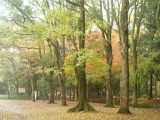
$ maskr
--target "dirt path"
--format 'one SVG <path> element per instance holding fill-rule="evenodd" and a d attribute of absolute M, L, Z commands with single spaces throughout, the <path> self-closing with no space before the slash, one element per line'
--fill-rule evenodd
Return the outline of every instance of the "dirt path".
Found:
<path fill-rule="evenodd" d="M 2 100 L 0 100 L 0 120 L 27 120 L 29 119 L 27 115 L 24 110 L 24 107 L 23 106 L 15 105 L 14 101 Z"/>

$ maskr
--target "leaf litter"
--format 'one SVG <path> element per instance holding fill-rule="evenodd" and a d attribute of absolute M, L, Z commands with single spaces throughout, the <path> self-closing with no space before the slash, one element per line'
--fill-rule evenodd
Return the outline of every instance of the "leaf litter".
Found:
<path fill-rule="evenodd" d="M 68 106 L 64 106 L 66 107 L 60 105 L 60 101 L 56 101 L 56 103 L 54 104 L 48 104 L 46 100 L 45 102 L 39 100 L 35 102 L 33 102 L 29 100 L 0 100 L 0 120 L 159 120 L 160 118 L 160 108 L 151 108 L 147 109 L 143 108 L 134 108 L 130 107 L 130 111 L 133 113 L 130 115 L 125 115 L 117 114 L 118 109 L 119 109 L 117 105 L 115 108 L 107 108 L 103 107 L 104 105 L 105 104 L 91 103 L 91 105 L 98 111 L 96 112 L 85 112 L 71 113 L 67 112 L 68 109 L 76 105 L 76 102 L 74 101 L 69 101 L 67 102 Z"/>

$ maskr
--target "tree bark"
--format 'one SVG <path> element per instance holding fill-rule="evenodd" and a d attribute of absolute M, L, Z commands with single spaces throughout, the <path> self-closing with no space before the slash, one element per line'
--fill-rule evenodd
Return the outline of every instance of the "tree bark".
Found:
<path fill-rule="evenodd" d="M 108 13 L 107 16 L 108 19 L 107 20 L 110 25 L 108 29 L 106 30 L 102 28 L 101 27 L 102 38 L 104 50 L 106 59 L 106 64 L 109 65 L 110 68 L 109 68 L 107 72 L 108 72 L 108 75 L 106 79 L 106 103 L 105 107 L 113 107 L 113 94 L 112 79 L 112 45 L 111 40 L 112 28 L 113 20 L 114 19 L 110 18 L 109 11 L 106 13 Z M 104 22 L 103 19 L 102 2 L 102 0 L 100 0 L 100 10 L 101 18 L 101 22 Z M 108 10 L 109 8 L 109 0 L 108 2 Z"/>
<path fill-rule="evenodd" d="M 155 78 L 154 82 L 155 90 L 155 107 L 157 107 L 157 85 L 158 75 L 156 73 L 155 75 L 154 79 Z"/>
<path fill-rule="evenodd" d="M 122 60 L 121 73 L 122 71 L 121 75 L 120 86 L 120 108 L 118 112 L 118 113 L 125 114 L 130 114 L 129 107 L 129 70 L 128 53 L 128 47 L 129 49 L 128 40 L 128 14 L 129 4 L 129 0 L 122 0 L 122 4 L 120 20 L 120 45 Z"/>
<path fill-rule="evenodd" d="M 52 71 L 50 71 L 49 78 L 48 83 L 49 81 L 49 104 L 54 103 L 54 89 L 53 76 L 54 72 Z"/>
<path fill-rule="evenodd" d="M 150 86 L 148 87 L 150 87 L 149 91 L 149 95 L 150 99 L 153 99 L 152 91 L 153 81 L 153 74 L 150 74 Z"/>
<path fill-rule="evenodd" d="M 74 107 L 68 110 L 69 112 L 73 112 L 86 111 L 86 112 L 91 111 L 95 111 L 93 107 L 88 104 L 87 96 L 86 92 L 87 88 L 86 81 L 86 75 L 85 70 L 86 66 L 86 62 L 84 61 L 83 63 L 78 66 L 78 81 L 79 93 L 78 104 Z M 79 48 L 80 50 L 84 50 L 85 40 L 85 15 L 84 0 L 80 0 L 80 5 L 79 3 L 80 11 L 80 16 L 79 25 L 79 29 L 83 34 L 79 36 Z M 79 57 L 81 56 L 80 54 Z"/>
<path fill-rule="evenodd" d="M 160 1 L 158 2 L 158 5 L 157 5 L 157 12 L 156 12 L 156 23 L 157 23 L 157 27 L 158 27 L 158 33 L 160 33 Z M 160 34 L 159 34 L 160 35 Z"/>
<path fill-rule="evenodd" d="M 53 78 L 54 72 L 52 69 L 49 73 L 49 77 L 48 81 L 49 85 L 49 104 L 54 103 L 54 85 Z M 50 42 L 50 41 L 48 38 L 47 40 L 50 51 L 50 59 L 52 59 L 53 58 L 51 45 Z M 50 68 L 53 68 L 54 67 L 54 63 L 51 63 Z"/>
<path fill-rule="evenodd" d="M 56 60 L 58 71 L 59 69 L 58 77 L 61 90 L 61 102 L 62 106 L 66 106 L 67 105 L 66 100 L 65 85 L 65 74 L 64 69 L 61 68 L 63 64 L 61 58 L 60 50 L 59 43 L 56 39 L 53 44 L 54 48 L 54 51 L 56 56 Z"/>
<path fill-rule="evenodd" d="M 35 77 L 30 79 L 31 83 L 32 91 L 32 102 L 35 102 L 36 101 L 35 96 L 36 98 L 35 93 L 36 91 L 37 93 L 37 80 L 35 78 L 37 77 L 33 76 Z"/>
<path fill-rule="evenodd" d="M 142 2 L 144 1 L 135 1 L 134 4 L 134 19 L 132 31 L 132 36 L 131 34 L 132 38 L 133 50 L 132 49 L 133 59 L 133 77 L 134 75 L 133 80 L 133 99 L 132 97 L 133 102 L 133 106 L 137 106 L 138 89 L 137 76 L 136 77 L 137 64 L 137 41 L 139 37 L 140 30 L 141 24 L 143 17 L 145 7 L 146 1 Z M 136 2 L 140 2 L 140 14 L 138 17 L 137 12 L 137 6 L 138 8 L 137 4 L 139 4 Z"/>
<path fill-rule="evenodd" d="M 133 80 L 133 96 L 132 100 L 133 102 L 133 106 L 137 106 L 137 79 L 136 75 L 137 65 L 137 48 L 136 50 L 137 45 L 135 44 L 137 44 L 137 40 L 133 39 L 133 77 L 134 75 Z"/>

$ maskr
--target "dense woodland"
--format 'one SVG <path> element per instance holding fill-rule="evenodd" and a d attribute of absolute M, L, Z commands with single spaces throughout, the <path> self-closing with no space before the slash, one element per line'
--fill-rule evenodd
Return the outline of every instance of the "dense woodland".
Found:
<path fill-rule="evenodd" d="M 105 103 L 105 107 L 114 107 L 115 103 L 120 105 L 118 113 L 130 114 L 129 105 L 138 106 L 138 98 L 158 99 L 160 95 L 160 10 L 160 0 L 0 0 L 1 5 L 0 24 L 0 94 L 6 94 L 10 98 L 17 96 L 27 97 L 31 98 L 33 102 L 37 99 L 49 100 L 49 103 L 54 103 L 56 99 L 60 99 L 63 106 L 67 106 L 67 100 L 76 100 L 78 101 L 76 106 L 68 110 L 69 112 L 88 111 L 95 111 L 94 107 L 89 104 L 97 99 L 103 100 Z M 25 88 L 25 93 L 19 92 L 20 88 Z"/>

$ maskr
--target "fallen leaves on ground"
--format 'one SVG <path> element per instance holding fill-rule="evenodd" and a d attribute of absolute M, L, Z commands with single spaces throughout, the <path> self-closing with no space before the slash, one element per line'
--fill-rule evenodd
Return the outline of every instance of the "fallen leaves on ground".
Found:
<path fill-rule="evenodd" d="M 117 114 L 117 112 L 119 108 L 118 107 L 112 108 L 107 108 L 103 107 L 104 105 L 105 104 L 91 103 L 91 105 L 98 111 L 96 112 L 85 112 L 71 113 L 67 112 L 67 110 L 77 104 L 76 103 L 75 101 L 69 101 L 67 102 L 68 106 L 64 106 L 66 107 L 60 105 L 60 101 L 56 101 L 56 103 L 54 104 L 47 104 L 47 101 L 43 102 L 44 101 L 40 101 L 32 102 L 28 100 L 7 100 L 9 101 L 4 100 L 0 100 L 0 105 L 5 103 L 6 104 L 11 105 L 9 106 L 13 109 L 9 111 L 8 106 L 7 108 L 8 110 L 6 110 L 1 107 L 0 108 L 0 120 L 156 120 L 160 119 L 160 108 L 151 108 L 147 109 L 143 108 L 130 108 L 130 111 L 133 113 L 130 115 L 125 115 Z M 20 111 L 16 112 L 17 108 Z M 15 113 L 13 110 L 14 109 L 15 109 Z M 11 106 L 14 105 L 13 107 Z"/>

